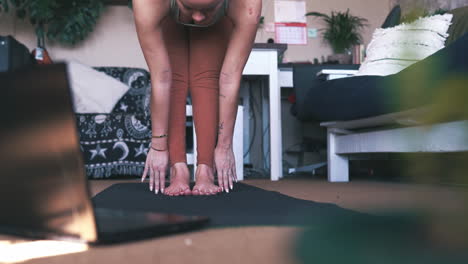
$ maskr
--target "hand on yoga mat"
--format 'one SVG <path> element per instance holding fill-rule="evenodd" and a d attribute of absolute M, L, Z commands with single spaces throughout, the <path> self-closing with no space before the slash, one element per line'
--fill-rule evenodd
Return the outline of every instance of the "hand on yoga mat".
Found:
<path fill-rule="evenodd" d="M 154 191 L 157 195 L 159 192 L 164 193 L 165 185 L 166 170 L 169 162 L 169 152 L 166 150 L 160 151 L 150 148 L 147 157 L 144 170 L 141 181 L 143 182 L 149 175 L 149 187 L 150 191 Z"/>
<path fill-rule="evenodd" d="M 235 160 L 234 154 L 232 146 L 226 148 L 224 147 L 216 147 L 214 156 L 215 158 L 215 168 L 217 173 L 218 181 L 219 186 L 226 192 L 229 193 L 229 190 L 233 190 L 233 182 L 237 182 L 237 178 Z"/>

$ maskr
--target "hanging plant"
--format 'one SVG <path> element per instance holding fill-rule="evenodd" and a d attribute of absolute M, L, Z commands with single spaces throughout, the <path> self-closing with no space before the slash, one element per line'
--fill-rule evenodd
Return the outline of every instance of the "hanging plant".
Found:
<path fill-rule="evenodd" d="M 30 23 L 35 27 L 35 32 L 39 40 L 44 37 L 53 42 L 68 45 L 74 45 L 85 39 L 94 29 L 97 21 L 103 10 L 104 5 L 102 0 L 0 0 L 0 12 L 8 12 L 15 9 L 16 16 L 22 19 L 29 18 Z"/>

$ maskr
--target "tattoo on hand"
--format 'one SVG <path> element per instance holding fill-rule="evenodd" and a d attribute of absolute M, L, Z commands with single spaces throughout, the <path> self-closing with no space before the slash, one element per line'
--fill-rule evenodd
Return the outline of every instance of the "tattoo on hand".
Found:
<path fill-rule="evenodd" d="M 219 94 L 219 97 L 226 98 L 226 96 L 222 94 Z"/>

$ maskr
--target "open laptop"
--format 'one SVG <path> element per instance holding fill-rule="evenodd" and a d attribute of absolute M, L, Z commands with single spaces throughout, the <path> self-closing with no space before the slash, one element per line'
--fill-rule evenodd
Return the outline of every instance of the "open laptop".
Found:
<path fill-rule="evenodd" d="M 146 238 L 195 229 L 207 223 L 209 219 L 205 217 L 191 217 L 150 212 L 117 211 L 103 208 L 93 208 L 90 197 L 74 114 L 72 108 L 71 93 L 68 80 L 66 64 L 54 64 L 15 71 L 11 73 L 0 73 L 0 232 L 36 238 L 59 239 L 75 239 L 94 244 L 119 242 Z"/>

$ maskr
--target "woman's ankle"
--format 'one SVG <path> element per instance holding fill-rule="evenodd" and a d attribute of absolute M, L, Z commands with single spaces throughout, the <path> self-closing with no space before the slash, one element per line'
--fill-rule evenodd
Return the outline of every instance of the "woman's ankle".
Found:
<path fill-rule="evenodd" d="M 183 162 L 179 162 L 174 164 L 171 166 L 171 178 L 175 176 L 178 177 L 190 177 L 190 172 L 186 163 Z"/>
<path fill-rule="evenodd" d="M 212 164 L 204 163 L 198 163 L 197 166 L 197 171 L 199 167 L 200 168 L 201 168 L 205 167 L 210 170 L 213 170 L 213 166 Z"/>
<path fill-rule="evenodd" d="M 212 168 L 209 165 L 205 164 L 198 164 L 197 166 L 196 173 L 196 177 L 201 177 L 208 178 L 212 180 L 214 180 L 214 172 Z"/>
<path fill-rule="evenodd" d="M 170 165 L 172 166 L 169 167 L 174 168 L 180 169 L 181 168 L 187 168 L 188 170 L 188 166 L 186 162 L 176 162 Z"/>

